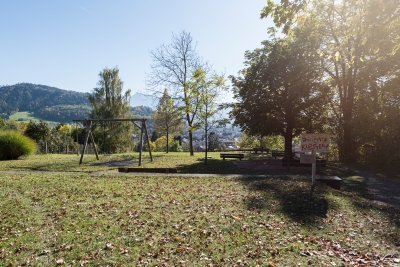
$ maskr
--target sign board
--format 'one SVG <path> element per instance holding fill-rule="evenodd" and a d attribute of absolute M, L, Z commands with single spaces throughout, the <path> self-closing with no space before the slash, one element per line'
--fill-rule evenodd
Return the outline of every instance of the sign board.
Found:
<path fill-rule="evenodd" d="M 302 134 L 300 137 L 301 151 L 307 151 L 324 152 L 329 152 L 329 145 L 330 141 L 329 134 Z"/>
<path fill-rule="evenodd" d="M 315 163 L 314 160 L 315 156 L 314 158 L 314 155 L 310 154 L 301 154 L 300 157 L 300 163 L 310 164 Z"/>

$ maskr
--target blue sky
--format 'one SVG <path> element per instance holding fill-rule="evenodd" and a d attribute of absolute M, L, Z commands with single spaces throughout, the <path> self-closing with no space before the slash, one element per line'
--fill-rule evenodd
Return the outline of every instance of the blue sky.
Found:
<path fill-rule="evenodd" d="M 244 52 L 260 47 L 261 41 L 268 38 L 267 28 L 272 26 L 271 20 L 260 19 L 260 11 L 266 4 L 266 0 L 204 0 L 200 1 L 180 0 L 118 0 L 112 1 L 96 0 L 4 0 L 0 2 L 0 85 L 10 85 L 24 82 L 46 85 L 79 92 L 89 92 L 95 87 L 98 80 L 98 74 L 103 68 L 119 66 L 121 78 L 124 82 L 124 90 L 129 88 L 134 92 L 144 92 L 146 75 L 150 70 L 151 59 L 149 52 L 164 43 L 169 44 L 173 33 L 178 34 L 183 30 L 190 32 L 196 42 L 199 55 L 210 63 L 217 72 L 224 72 L 228 75 L 235 74 L 243 68 Z"/>

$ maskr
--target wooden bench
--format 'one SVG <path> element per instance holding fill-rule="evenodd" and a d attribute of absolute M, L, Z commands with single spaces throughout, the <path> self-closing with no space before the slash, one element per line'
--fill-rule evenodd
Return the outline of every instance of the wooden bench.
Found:
<path fill-rule="evenodd" d="M 285 156 L 285 152 L 283 151 L 272 151 L 272 158 L 273 156 L 276 160 L 277 157 L 283 157 Z"/>
<path fill-rule="evenodd" d="M 261 154 L 262 153 L 266 152 L 267 154 L 269 153 L 269 149 L 258 147 L 253 148 L 252 149 L 256 155 L 259 150 Z"/>
<path fill-rule="evenodd" d="M 240 161 L 243 157 L 244 159 L 244 154 L 238 153 L 221 153 L 220 155 L 221 159 L 222 157 L 224 161 L 226 157 L 227 158 L 239 158 Z"/>

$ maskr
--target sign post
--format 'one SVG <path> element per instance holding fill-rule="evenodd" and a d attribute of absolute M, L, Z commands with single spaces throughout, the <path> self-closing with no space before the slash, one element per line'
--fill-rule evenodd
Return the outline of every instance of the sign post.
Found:
<path fill-rule="evenodd" d="M 301 152 L 312 152 L 312 155 L 300 155 L 300 163 L 312 163 L 312 179 L 311 196 L 312 198 L 315 187 L 316 165 L 316 152 L 329 152 L 329 146 L 330 140 L 328 134 L 322 133 L 324 134 L 303 134 L 300 136 L 301 146 Z"/>

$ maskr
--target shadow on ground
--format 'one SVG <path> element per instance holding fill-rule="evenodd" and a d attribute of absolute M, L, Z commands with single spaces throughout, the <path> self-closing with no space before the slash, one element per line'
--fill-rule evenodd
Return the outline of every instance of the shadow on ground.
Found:
<path fill-rule="evenodd" d="M 269 177 L 242 177 L 237 179 L 249 189 L 249 190 L 258 192 L 259 194 L 252 194 L 244 201 L 248 209 L 264 209 L 273 211 L 278 210 L 283 213 L 291 219 L 306 224 L 314 224 L 320 221 L 327 216 L 328 206 L 328 201 L 320 191 L 311 198 L 310 196 L 311 188 L 311 182 L 307 177 L 301 176 L 292 176 L 280 175 L 282 176 Z M 322 186 L 320 190 L 324 190 L 325 186 Z"/>
<path fill-rule="evenodd" d="M 103 162 L 91 164 L 93 166 L 101 166 L 112 167 L 116 167 L 129 166 L 135 164 L 137 165 L 138 163 L 138 161 L 128 160 L 117 160 L 113 161 Z"/>

